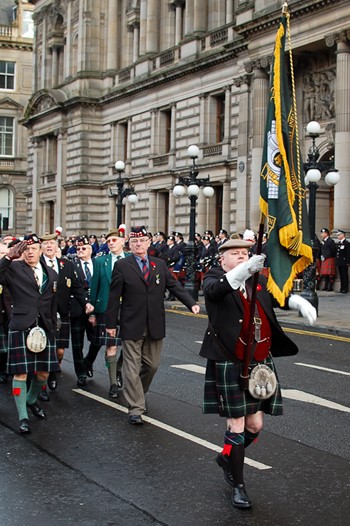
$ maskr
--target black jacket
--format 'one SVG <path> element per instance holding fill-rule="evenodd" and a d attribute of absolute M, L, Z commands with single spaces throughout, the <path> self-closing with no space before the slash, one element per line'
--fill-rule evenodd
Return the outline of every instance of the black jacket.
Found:
<path fill-rule="evenodd" d="M 225 277 L 225 273 L 221 267 L 212 267 L 204 277 L 203 290 L 210 325 L 206 331 L 200 352 L 200 356 L 217 361 L 226 361 L 230 359 L 231 351 L 233 357 L 235 347 L 241 331 L 243 316 L 243 307 L 239 290 L 233 290 Z M 284 333 L 277 320 L 272 299 L 266 288 L 266 278 L 260 275 L 256 297 L 263 309 L 270 323 L 272 333 L 271 354 L 275 356 L 283 356 L 294 355 L 298 353 L 298 348 Z M 223 350 L 216 337 L 218 337 L 227 352 Z"/>

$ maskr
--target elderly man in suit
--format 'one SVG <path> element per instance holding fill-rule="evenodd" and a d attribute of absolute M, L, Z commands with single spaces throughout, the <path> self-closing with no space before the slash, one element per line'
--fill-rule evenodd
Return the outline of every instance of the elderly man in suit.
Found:
<path fill-rule="evenodd" d="M 117 337 L 110 337 L 106 332 L 105 320 L 113 269 L 116 262 L 130 255 L 123 250 L 125 238 L 125 229 L 123 224 L 123 228 L 115 229 L 110 230 L 106 236 L 106 242 L 109 248 L 109 254 L 95 258 L 93 262 L 93 274 L 90 291 L 90 300 L 95 309 L 94 313 L 90 315 L 89 320 L 97 330 L 93 343 L 84 359 L 85 369 L 89 377 L 93 377 L 93 364 L 96 358 L 98 351 L 102 346 L 106 345 L 106 365 L 108 369 L 110 382 L 109 396 L 112 398 L 118 398 L 117 359 L 117 347 L 120 342 Z M 122 360 L 119 360 L 121 368 Z"/>
<path fill-rule="evenodd" d="M 44 263 L 55 270 L 58 274 L 57 293 L 57 307 L 60 318 L 60 325 L 56 340 L 56 349 L 59 365 L 63 360 L 65 349 L 69 347 L 70 327 L 69 321 L 70 299 L 72 296 L 86 313 L 93 312 L 93 307 L 89 301 L 88 295 L 81 282 L 78 278 L 77 272 L 72 262 L 66 258 L 57 257 L 57 233 L 46 233 L 40 236 L 42 254 L 41 258 Z M 49 376 L 47 384 L 51 390 L 55 390 L 57 386 L 57 376 L 56 372 L 51 372 Z M 48 395 L 44 389 L 39 399 L 47 401 Z"/>
<path fill-rule="evenodd" d="M 0 262 L 0 282 L 8 287 L 12 298 L 13 308 L 9 326 L 9 350 L 8 365 L 9 373 L 13 375 L 13 391 L 19 418 L 19 433 L 26 433 L 30 432 L 27 408 L 37 417 L 43 419 L 46 415 L 44 411 L 37 403 L 37 398 L 50 372 L 59 370 L 55 342 L 57 318 L 57 300 L 56 295 L 58 275 L 40 259 L 41 254 L 40 241 L 35 234 L 25 235 L 24 241 L 14 245 Z M 34 327 L 39 335 L 39 340 L 36 345 L 32 343 L 35 338 L 32 334 Z M 26 381 L 28 373 L 32 375 L 30 387 L 28 393 Z M 23 253 L 23 259 L 16 261 L 21 258 Z"/>
<path fill-rule="evenodd" d="M 145 395 L 159 366 L 165 330 L 164 292 L 166 288 L 194 313 L 198 314 L 200 309 L 191 296 L 178 281 L 172 277 L 163 259 L 148 256 L 147 252 L 150 242 L 145 227 L 137 227 L 132 229 L 128 239 L 132 256 L 118 261 L 114 267 L 106 316 L 106 330 L 112 337 L 116 337 L 116 326 L 120 324 L 120 336 L 122 340 L 123 356 L 123 393 L 129 407 L 129 424 L 138 425 L 143 423 L 142 415 L 145 411 Z"/>
<path fill-rule="evenodd" d="M 87 373 L 85 367 L 83 353 L 85 333 L 90 344 L 90 347 L 96 347 L 96 353 L 100 348 L 94 343 L 96 330 L 89 321 L 89 314 L 93 309 L 84 309 L 72 293 L 70 296 L 70 323 L 71 331 L 72 351 L 75 371 L 77 378 L 77 387 L 84 387 L 87 383 Z M 77 257 L 72 260 L 73 265 L 79 281 L 84 290 L 85 294 L 90 298 L 90 290 L 93 273 L 92 246 L 86 236 L 79 236 L 76 240 Z"/>

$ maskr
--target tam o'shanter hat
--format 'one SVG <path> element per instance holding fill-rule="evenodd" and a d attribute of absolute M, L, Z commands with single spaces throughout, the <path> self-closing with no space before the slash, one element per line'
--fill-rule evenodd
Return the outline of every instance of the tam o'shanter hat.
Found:
<path fill-rule="evenodd" d="M 27 245 L 31 245 L 36 243 L 40 244 L 40 241 L 38 237 L 35 233 L 31 233 L 33 234 L 26 234 L 23 239 L 27 244 Z"/>
<path fill-rule="evenodd" d="M 129 236 L 129 238 L 133 238 L 144 237 L 148 236 L 147 230 L 146 230 L 145 226 L 135 226 L 137 227 L 132 227 Z"/>
<path fill-rule="evenodd" d="M 51 234 L 47 232 L 40 236 L 40 242 L 45 241 L 57 239 L 58 235 L 57 233 L 53 233 Z"/>
<path fill-rule="evenodd" d="M 232 248 L 247 248 L 247 249 L 252 247 L 254 243 L 250 241 L 238 238 L 236 239 L 231 238 L 228 240 L 220 246 L 219 247 L 218 249 L 220 253 Z"/>
<path fill-rule="evenodd" d="M 85 236 L 81 236 L 76 239 L 75 244 L 77 246 L 81 246 L 88 245 L 90 244 L 88 238 Z"/>

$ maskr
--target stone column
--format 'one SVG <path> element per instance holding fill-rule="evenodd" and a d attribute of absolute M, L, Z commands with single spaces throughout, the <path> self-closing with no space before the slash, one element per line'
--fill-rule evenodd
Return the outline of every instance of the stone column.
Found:
<path fill-rule="evenodd" d="M 250 94 L 249 87 L 250 79 L 249 75 L 244 75 L 234 80 L 234 84 L 239 90 L 239 112 L 238 135 L 238 151 L 236 175 L 236 203 L 239 203 L 235 215 L 235 222 L 233 230 L 241 231 L 244 230 L 249 222 L 250 186 L 248 178 L 248 159 L 249 137 L 249 132 L 250 124 L 249 120 Z"/>
<path fill-rule="evenodd" d="M 146 52 L 146 44 L 147 22 L 147 0 L 141 0 L 140 7 L 140 45 L 139 52 L 141 56 L 145 54 Z"/>
<path fill-rule="evenodd" d="M 193 28 L 194 32 L 198 32 L 202 33 L 207 31 L 207 21 L 208 11 L 207 0 L 194 0 L 194 26 Z"/>
<path fill-rule="evenodd" d="M 177 3 L 176 6 L 175 28 L 175 45 L 178 45 L 182 38 L 182 22 L 183 24 L 182 17 L 182 3 Z"/>
<path fill-rule="evenodd" d="M 134 23 L 133 26 L 133 62 L 135 62 L 138 60 L 139 56 L 139 23 Z"/>
<path fill-rule="evenodd" d="M 197 210 L 195 230 L 197 232 L 200 232 L 203 236 L 203 232 L 208 228 L 210 228 L 210 225 L 208 223 L 208 199 L 203 195 L 202 191 L 201 191 L 198 197 L 197 204 Z"/>
<path fill-rule="evenodd" d="M 206 108 L 207 95 L 205 94 L 201 94 L 200 97 L 200 114 L 199 119 L 200 117 L 199 128 L 199 143 L 204 145 L 207 141 L 207 122 L 208 118 Z"/>
<path fill-rule="evenodd" d="M 194 13 L 194 0 L 186 0 L 185 22 L 184 35 L 184 36 L 188 36 L 192 34 L 193 33 Z"/>
<path fill-rule="evenodd" d="M 226 24 L 231 24 L 229 23 L 233 22 L 233 8 L 234 10 L 233 4 L 233 0 L 226 0 Z"/>
<path fill-rule="evenodd" d="M 61 225 L 65 232 L 66 226 L 66 205 L 65 200 L 63 197 L 64 190 L 62 185 L 66 178 L 65 173 L 67 163 L 66 162 L 66 130 L 60 129 L 58 133 L 57 140 L 57 158 L 56 181 L 56 201 L 55 218 L 55 223 Z"/>
<path fill-rule="evenodd" d="M 146 45 L 146 53 L 158 53 L 158 41 L 159 33 L 158 35 L 159 13 L 159 9 L 160 9 L 158 0 L 148 0 L 147 7 L 147 22 Z"/>
<path fill-rule="evenodd" d="M 107 52 L 106 67 L 107 71 L 116 70 L 118 66 L 118 32 L 117 28 L 118 20 L 118 3 L 114 0 L 109 0 L 108 5 L 107 30 Z"/>
<path fill-rule="evenodd" d="M 223 228 L 229 231 L 230 229 L 230 223 L 231 201 L 231 195 L 230 182 L 224 182 L 223 185 L 223 192 L 222 213 L 222 222 Z"/>
<path fill-rule="evenodd" d="M 350 219 L 349 215 L 350 203 L 350 97 L 350 47 L 345 32 L 334 36 L 337 43 L 336 84 L 336 91 L 335 95 L 336 107 L 335 159 L 335 167 L 340 171 L 340 181 L 334 188 L 334 227 L 339 228 L 350 229 Z M 333 44 L 328 40 L 326 40 L 327 45 Z"/>
<path fill-rule="evenodd" d="M 255 64 L 253 80 L 252 95 L 252 153 L 251 176 L 250 184 L 249 223 L 245 227 L 256 231 L 258 227 L 260 218 L 259 200 L 260 192 L 260 174 L 264 141 L 268 102 L 269 83 L 267 74 L 263 68 L 268 65 L 268 60 Z"/>
<path fill-rule="evenodd" d="M 117 210 L 115 204 L 115 197 L 110 197 L 108 200 L 108 229 L 111 230 L 112 228 L 119 227 L 119 225 L 116 225 L 117 217 Z"/>
<path fill-rule="evenodd" d="M 72 49 L 73 45 L 72 34 L 71 24 L 72 10 L 72 2 L 68 0 L 67 5 L 66 24 L 67 28 L 66 37 L 66 41 L 64 53 L 64 72 L 63 74 L 65 80 L 70 77 L 72 73 L 72 54 L 73 50 Z"/>
<path fill-rule="evenodd" d="M 57 46 L 53 46 L 51 49 L 52 56 L 51 69 L 51 79 L 52 83 L 51 87 L 54 88 L 57 86 L 58 80 L 58 53 L 59 51 Z"/>
<path fill-rule="evenodd" d="M 157 209 L 158 211 L 157 202 L 157 192 L 153 191 L 149 191 L 148 194 L 149 198 L 148 211 L 148 230 L 154 234 L 158 227 L 158 216 Z"/>
<path fill-rule="evenodd" d="M 40 161 L 39 157 L 40 143 L 40 139 L 32 139 L 33 149 L 33 161 L 32 184 L 32 232 L 36 232 L 38 228 L 38 194 L 37 190 L 38 186 L 38 181 L 40 170 Z"/>
<path fill-rule="evenodd" d="M 156 109 L 152 109 L 151 112 L 151 138 L 150 151 L 151 155 L 155 155 L 158 151 L 158 142 L 159 132 L 157 124 L 158 124 L 157 116 L 158 114 L 158 110 Z"/>
<path fill-rule="evenodd" d="M 173 194 L 173 190 L 171 188 L 169 191 L 169 209 L 168 228 L 169 232 L 174 231 L 176 226 L 176 217 L 175 210 L 176 202 L 175 198 Z"/>

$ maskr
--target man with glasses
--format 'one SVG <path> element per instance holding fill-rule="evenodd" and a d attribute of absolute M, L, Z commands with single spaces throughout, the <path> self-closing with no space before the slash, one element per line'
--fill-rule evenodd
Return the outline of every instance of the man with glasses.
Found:
<path fill-rule="evenodd" d="M 70 314 L 71 336 L 73 357 L 75 372 L 77 376 L 77 386 L 82 387 L 87 384 L 87 376 L 85 368 L 83 356 L 84 339 L 85 333 L 90 344 L 94 351 L 98 352 L 99 348 L 93 343 L 95 335 L 95 329 L 89 321 L 89 315 L 73 295 L 71 293 Z M 77 257 L 73 261 L 74 266 L 79 280 L 88 298 L 90 297 L 90 290 L 93 273 L 92 251 L 92 247 L 86 236 L 77 237 L 76 244 Z"/>
<path fill-rule="evenodd" d="M 109 254 L 95 258 L 93 264 L 93 275 L 91 283 L 90 296 L 90 300 L 95 308 L 94 313 L 90 316 L 89 320 L 96 329 L 95 338 L 84 360 L 86 373 L 88 377 L 93 377 L 93 364 L 96 358 L 98 351 L 102 346 L 106 345 L 106 365 L 108 369 L 110 383 L 109 396 L 112 398 L 118 398 L 118 383 L 121 387 L 121 372 L 120 372 L 122 360 L 118 360 L 119 376 L 119 381 L 117 377 L 117 347 L 120 340 L 116 337 L 110 337 L 106 332 L 105 319 L 113 268 L 115 263 L 119 260 L 131 255 L 123 251 L 125 237 L 125 228 L 113 229 L 106 235 L 106 242 L 109 248 Z"/>
<path fill-rule="evenodd" d="M 129 408 L 128 420 L 130 424 L 137 425 L 143 424 L 142 415 L 147 409 L 145 401 L 145 395 L 159 366 L 165 331 L 164 293 L 166 288 L 194 313 L 198 314 L 200 309 L 190 294 L 171 275 L 164 261 L 159 258 L 148 256 L 148 248 L 151 243 L 146 230 L 143 226 L 133 228 L 129 236 L 129 244 L 132 256 L 117 262 L 114 267 L 106 316 L 106 331 L 112 337 L 116 336 L 116 327 L 120 324 L 120 336 L 122 341 L 123 355 L 123 393 Z"/>
<path fill-rule="evenodd" d="M 58 273 L 57 296 L 57 308 L 60 318 L 59 331 L 56 338 L 56 349 L 59 365 L 63 360 L 65 349 L 69 347 L 70 327 L 69 318 L 70 298 L 74 297 L 80 307 L 88 313 L 92 312 L 93 308 L 89 300 L 86 289 L 85 290 L 82 283 L 78 278 L 77 271 L 71 261 L 66 258 L 61 258 L 57 257 L 57 250 L 58 246 L 57 241 L 57 233 L 52 234 L 46 233 L 40 237 L 42 254 L 41 260 L 48 266 L 54 269 Z M 50 389 L 55 390 L 57 386 L 57 376 L 56 372 L 51 372 L 49 376 L 47 384 Z M 46 401 L 49 397 L 44 389 L 39 399 Z"/>

